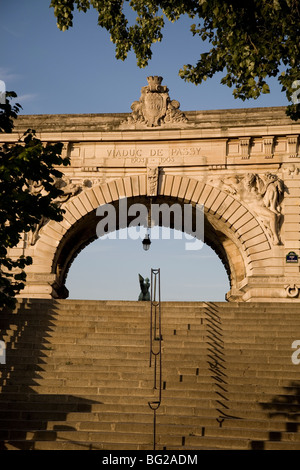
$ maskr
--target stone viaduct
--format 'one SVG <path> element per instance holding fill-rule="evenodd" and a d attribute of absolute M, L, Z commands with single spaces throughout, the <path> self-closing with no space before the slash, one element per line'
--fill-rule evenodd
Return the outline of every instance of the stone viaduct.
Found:
<path fill-rule="evenodd" d="M 68 294 L 65 283 L 70 265 L 79 252 L 96 238 L 97 208 L 109 202 L 118 207 L 120 199 L 126 197 L 129 205 L 138 202 L 148 204 L 150 200 L 161 203 L 203 205 L 205 217 L 204 241 L 213 248 L 222 261 L 228 273 L 231 288 L 226 297 L 228 301 L 249 302 L 300 302 L 300 274 L 298 258 L 300 247 L 300 161 L 299 146 L 300 124 L 289 119 L 282 107 L 181 112 L 179 101 L 170 99 L 168 87 L 161 85 L 162 77 L 148 77 L 148 85 L 142 88 L 140 99 L 131 105 L 132 113 L 111 114 L 45 115 L 19 116 L 13 134 L 5 134 L 1 141 L 14 142 L 29 128 L 35 129 L 42 142 L 64 142 L 63 154 L 70 157 L 71 165 L 64 170 L 64 178 L 56 183 L 64 190 L 64 195 L 59 202 L 65 210 L 63 222 L 41 221 L 33 234 L 25 234 L 19 246 L 11 251 L 12 256 L 31 255 L 34 263 L 27 269 L 27 284 L 19 297 L 34 298 L 66 298 Z"/>

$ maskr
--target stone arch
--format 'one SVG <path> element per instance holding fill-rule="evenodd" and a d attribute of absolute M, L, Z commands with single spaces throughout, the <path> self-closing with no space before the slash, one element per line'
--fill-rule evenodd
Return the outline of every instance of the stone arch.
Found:
<path fill-rule="evenodd" d="M 218 188 L 203 181 L 180 175 L 161 174 L 159 178 L 157 200 L 178 201 L 195 205 L 200 204 L 204 206 L 205 218 L 205 242 L 214 249 L 222 261 L 229 276 L 231 289 L 227 300 L 241 300 L 245 290 L 245 280 L 255 274 L 255 262 L 262 254 L 266 257 L 271 256 L 271 246 L 267 236 L 262 226 L 255 216 L 244 204 L 233 196 Z M 84 247 L 96 238 L 95 229 L 95 211 L 101 205 L 109 203 L 117 204 L 121 198 L 126 198 L 130 201 L 147 202 L 147 175 L 136 175 L 117 179 L 85 190 L 67 202 L 64 206 L 65 211 L 64 218 L 61 222 L 51 221 L 42 228 L 39 239 L 32 250 L 33 264 L 29 269 L 27 284 L 24 291 L 24 296 L 41 297 L 66 297 L 67 293 L 64 284 L 69 267 L 76 256 Z"/>

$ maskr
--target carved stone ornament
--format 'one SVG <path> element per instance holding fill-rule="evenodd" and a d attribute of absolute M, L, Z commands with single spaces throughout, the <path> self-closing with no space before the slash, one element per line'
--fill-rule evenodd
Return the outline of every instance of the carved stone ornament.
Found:
<path fill-rule="evenodd" d="M 288 147 L 289 157 L 292 158 L 297 158 L 298 156 L 298 143 L 299 135 L 289 135 L 291 136 L 287 136 Z"/>
<path fill-rule="evenodd" d="M 142 87 L 140 101 L 134 101 L 131 106 L 132 112 L 131 116 L 126 120 L 130 124 L 134 124 L 138 123 L 143 124 L 149 127 L 157 127 L 169 123 L 177 123 L 186 122 L 187 120 L 183 112 L 179 111 L 180 103 L 175 100 L 171 100 L 169 96 L 169 91 L 167 87 L 161 85 L 163 78 L 159 76 L 150 76 L 147 78 L 148 86 Z"/>
<path fill-rule="evenodd" d="M 54 186 L 62 191 L 61 195 L 53 201 L 59 208 L 65 203 L 72 197 L 78 194 L 82 189 L 82 185 L 72 183 L 69 178 L 57 178 L 54 184 Z M 32 246 L 34 246 L 39 238 L 40 230 L 48 223 L 49 219 L 43 216 L 40 220 L 35 226 L 34 230 L 28 234 L 28 243 Z M 43 191 L 43 185 L 36 183 L 32 183 L 30 187 L 31 193 L 36 194 Z"/>
<path fill-rule="evenodd" d="M 247 138 L 240 138 L 239 141 L 240 147 L 240 151 L 242 159 L 249 159 L 250 157 L 250 152 L 251 138 L 249 137 L 245 137 Z"/>
<path fill-rule="evenodd" d="M 266 136 L 268 137 L 263 137 L 263 141 L 265 157 L 266 159 L 270 159 L 273 158 L 274 154 L 274 136 Z"/>
<path fill-rule="evenodd" d="M 287 177 L 292 178 L 297 177 L 300 173 L 300 167 L 295 165 L 296 164 L 288 164 L 290 165 L 284 166 L 282 168 L 283 172 L 286 173 Z"/>
<path fill-rule="evenodd" d="M 60 207 L 63 204 L 67 202 L 70 198 L 78 194 L 81 190 L 83 185 L 72 183 L 69 178 L 58 178 L 54 184 L 56 188 L 60 189 L 63 193 L 54 201 L 52 201 Z"/>
<path fill-rule="evenodd" d="M 261 221 L 265 228 L 271 240 L 274 245 L 280 245 L 280 229 L 282 221 L 281 207 L 281 203 L 283 199 L 285 188 L 283 181 L 276 175 L 269 173 L 263 175 L 249 174 L 242 176 L 238 175 L 226 178 L 222 180 L 224 190 L 229 193 L 235 195 L 249 206 Z"/>
<path fill-rule="evenodd" d="M 287 297 L 294 298 L 298 297 L 299 293 L 299 288 L 294 284 L 289 284 L 291 285 L 286 285 L 285 288 L 286 293 Z"/>
<path fill-rule="evenodd" d="M 158 185 L 159 169 L 158 167 L 148 167 L 147 170 L 147 195 L 150 196 L 156 196 L 157 194 Z"/>

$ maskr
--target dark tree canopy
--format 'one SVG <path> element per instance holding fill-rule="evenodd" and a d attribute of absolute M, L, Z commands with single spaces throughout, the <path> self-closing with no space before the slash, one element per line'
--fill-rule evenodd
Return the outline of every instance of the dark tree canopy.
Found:
<path fill-rule="evenodd" d="M 9 249 L 16 247 L 19 243 L 23 234 L 35 228 L 42 218 L 61 221 L 63 211 L 55 203 L 55 199 L 61 195 L 62 191 L 55 186 L 55 178 L 60 178 L 63 174 L 56 168 L 69 164 L 69 159 L 60 157 L 63 144 L 59 143 L 44 145 L 35 135 L 35 131 L 29 129 L 17 143 L 5 143 L 0 146 L 0 276 L 0 307 L 7 306 L 11 308 L 15 305 L 15 296 L 23 288 L 26 277 L 25 268 L 32 263 L 32 258 L 21 256 L 12 259 L 9 255 Z M 5 104 L 0 104 L 0 141 L 2 133 L 11 133 L 14 128 L 14 122 L 21 107 L 19 104 L 11 105 L 10 100 L 16 97 L 14 91 L 6 94 L 7 98 Z M 36 185 L 39 185 L 40 191 L 35 191 Z"/>
<path fill-rule="evenodd" d="M 296 82 L 300 80 L 300 0 L 170 0 L 52 0 L 50 6 L 54 8 L 58 26 L 63 32 L 72 26 L 74 8 L 86 12 L 91 6 L 98 11 L 98 24 L 109 32 L 116 47 L 116 58 L 124 60 L 131 49 L 135 52 L 138 67 L 145 67 L 152 56 L 151 47 L 154 42 L 161 41 L 163 37 L 162 32 L 165 20 L 176 21 L 182 15 L 189 15 L 194 21 L 191 31 L 193 35 L 199 35 L 207 45 L 208 51 L 199 55 L 199 61 L 195 64 L 185 64 L 179 72 L 182 78 L 197 85 L 210 78 L 217 72 L 224 72 L 221 83 L 233 88 L 234 97 L 244 100 L 252 98 L 256 99 L 263 93 L 269 93 L 268 77 L 277 77 L 290 104 L 287 108 L 287 113 L 294 121 L 300 117 L 300 106 L 296 88 L 300 88 Z M 136 23 L 130 26 L 125 12 L 128 5 L 136 14 Z"/>

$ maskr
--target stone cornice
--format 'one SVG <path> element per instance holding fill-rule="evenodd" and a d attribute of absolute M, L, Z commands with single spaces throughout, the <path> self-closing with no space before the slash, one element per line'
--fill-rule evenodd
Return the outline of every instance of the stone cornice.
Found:
<path fill-rule="evenodd" d="M 14 141 L 29 128 L 35 129 L 39 138 L 52 141 L 114 141 L 182 139 L 200 139 L 231 138 L 265 136 L 279 136 L 300 134 L 300 122 L 296 122 L 287 117 L 285 113 L 285 107 L 273 107 L 269 108 L 252 108 L 196 111 L 186 111 L 187 122 L 181 123 L 172 123 L 152 128 L 139 124 L 126 124 L 129 113 L 97 114 L 20 115 L 15 122 L 14 133 L 1 136 L 0 141 Z"/>

